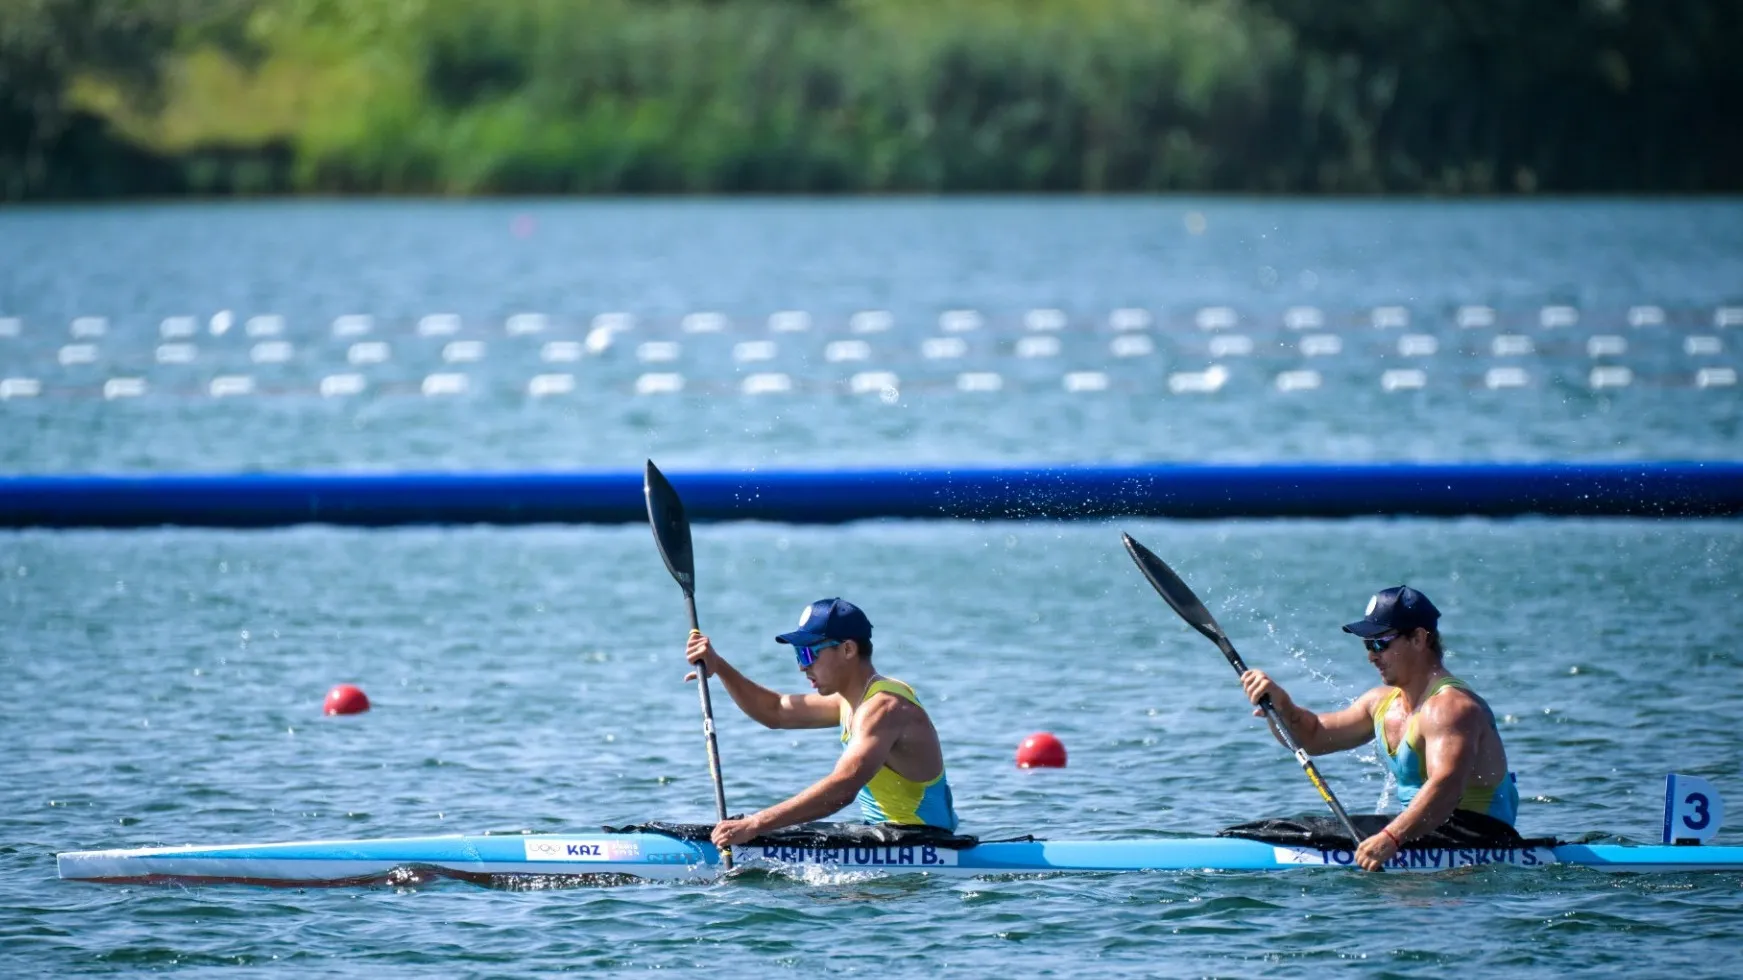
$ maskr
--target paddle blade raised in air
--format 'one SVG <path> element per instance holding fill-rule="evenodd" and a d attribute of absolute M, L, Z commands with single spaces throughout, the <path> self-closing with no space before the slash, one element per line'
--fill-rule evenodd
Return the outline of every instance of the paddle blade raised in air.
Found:
<path fill-rule="evenodd" d="M 694 563 L 689 522 L 685 514 L 681 500 L 673 487 L 650 459 L 645 466 L 644 487 L 649 518 L 658 549 L 668 569 L 687 597 L 694 596 Z"/>
<path fill-rule="evenodd" d="M 1148 581 L 1172 608 L 1195 629 L 1221 646 L 1227 643 L 1226 637 L 1213 616 L 1187 585 L 1156 555 L 1128 534 L 1122 534 L 1122 539 L 1129 553 Z"/>

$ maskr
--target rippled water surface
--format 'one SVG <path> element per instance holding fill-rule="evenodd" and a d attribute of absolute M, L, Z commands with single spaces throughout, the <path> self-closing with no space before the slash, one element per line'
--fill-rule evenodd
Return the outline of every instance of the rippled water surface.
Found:
<path fill-rule="evenodd" d="M 162 843 L 318 839 L 526 828 L 562 832 L 648 818 L 709 820 L 712 805 L 694 692 L 681 683 L 682 602 L 642 529 L 512 529 L 12 534 L 1 540 L 9 697 L 0 790 L 7 821 L 0 934 L 10 958 L 37 971 L 236 965 L 364 977 L 387 965 L 447 974 L 667 967 L 735 977 L 822 969 L 911 974 L 945 963 L 971 973 L 1166 975 L 1310 974 L 1346 960 L 1375 975 L 1433 976 L 1463 964 L 1525 976 L 1650 964 L 1714 976 L 1734 944 L 1743 874 L 1605 877 L 1589 870 L 1489 870 L 1433 877 L 1204 873 L 955 880 L 751 877 L 710 885 L 651 885 L 509 894 L 451 882 L 420 889 L 274 891 L 93 886 L 54 880 L 56 850 Z M 1223 658 L 1162 605 L 1125 560 L 1112 524 L 865 523 L 836 529 L 727 524 L 698 530 L 702 622 L 731 658 L 771 685 L 798 680 L 789 656 L 770 639 L 814 593 L 849 593 L 872 612 L 883 670 L 915 682 L 938 719 L 965 824 L 983 835 L 1035 832 L 1059 838 L 1206 832 L 1257 815 L 1314 810 L 1317 800 L 1292 763 L 1246 712 Z M 1338 631 L 1377 581 L 1413 580 L 1444 606 L 1454 668 L 1493 700 L 1523 785 L 1526 830 L 1655 839 L 1663 773 L 1676 768 L 1734 786 L 1741 758 L 1725 707 L 1743 698 L 1734 644 L 1742 537 L 1735 522 L 1359 522 L 1132 523 L 1128 528 L 1190 577 L 1253 663 L 1274 669 L 1309 703 L 1336 704 L 1374 681 L 1357 647 Z M 836 749 L 832 732 L 768 732 L 748 723 L 717 693 L 723 764 L 733 810 L 764 806 L 825 772 Z M 1325 771 L 1352 809 L 1389 802 L 1371 753 L 1326 760 Z M 1058 733 L 1072 753 L 1064 771 L 1021 772 L 1010 761 L 1019 739 L 1042 728 Z M 319 699 L 338 680 L 361 683 L 376 703 L 364 716 L 323 719 Z"/>
<path fill-rule="evenodd" d="M 1037 461 L 1735 458 L 1743 453 L 1743 203 L 1732 201 L 1519 203 L 923 199 L 886 201 L 410 202 L 22 209 L 0 215 L 0 385 L 0 471 L 618 467 L 651 455 L 671 465 L 746 466 Z"/>
<path fill-rule="evenodd" d="M 1743 300 L 1743 208 L 1734 202 L 1516 204 L 918 200 L 892 202 L 342 203 L 0 210 L 0 379 L 32 380 L 0 397 L 0 472 L 566 466 L 743 466 L 1198 459 L 1738 458 L 1738 389 L 1717 382 L 1742 347 L 1724 312 Z M 717 883 L 502 891 L 464 884 L 321 890 L 97 886 L 56 880 L 53 854 L 83 848 L 519 830 L 570 831 L 644 819 L 710 820 L 712 803 L 695 693 L 681 682 L 684 607 L 643 526 L 0 533 L 0 965 L 9 976 L 173 970 L 197 975 L 502 976 L 671 970 L 695 975 L 1040 976 L 1729 976 L 1743 912 L 1743 873 L 1615 876 L 1579 869 L 1481 869 L 1436 876 L 1192 873 L 934 879 L 750 874 Z M 1743 799 L 1739 718 L 1743 525 L 1735 521 L 1345 521 L 727 524 L 696 529 L 701 622 L 735 664 L 777 687 L 800 678 L 772 637 L 819 595 L 848 595 L 873 617 L 881 669 L 914 683 L 937 719 L 966 831 L 1084 838 L 1202 834 L 1256 816 L 1315 811 L 1318 797 L 1243 704 L 1228 664 L 1151 593 L 1119 547 L 1125 529 L 1169 560 L 1206 600 L 1251 663 L 1272 670 L 1306 703 L 1331 707 L 1375 682 L 1358 646 L 1338 631 L 1376 588 L 1407 579 L 1442 606 L 1452 667 L 1492 701 L 1521 781 L 1526 832 L 1656 840 L 1665 772 L 1696 773 Z M 824 773 L 838 750 L 832 732 L 766 732 L 746 720 L 715 690 L 728 801 L 735 812 L 771 803 Z M 1327 777 L 1352 810 L 1394 805 L 1370 750 L 1324 760 Z M 1014 746 L 1037 730 L 1057 732 L 1072 754 L 1064 771 L 1017 771 Z M 375 709 L 356 718 L 322 718 L 321 696 L 340 681 L 364 686 Z M 587 349 L 599 313 L 634 313 L 635 326 Z M 648 374 L 683 374 L 681 392 L 636 391 Z M 853 313 L 888 310 L 888 332 L 855 332 Z M 895 389 L 852 390 L 854 374 L 896 373 Z M 829 343 L 865 339 L 865 360 L 831 360 Z M 387 343 L 387 360 L 353 364 L 353 343 Z M 749 377 L 784 373 L 788 389 L 746 394 Z M 370 334 L 335 335 L 335 319 L 370 314 Z M 529 379 L 558 373 L 574 388 L 533 396 Z M 509 316 L 544 312 L 543 332 L 510 333 Z M 321 394 L 324 378 L 360 374 L 361 391 Z M 946 330 L 945 312 L 981 310 L 979 328 Z M 771 325 L 782 309 L 812 314 L 805 332 Z M 1103 372 L 1105 389 L 1067 389 L 1071 372 Z M 583 344 L 576 361 L 545 360 L 547 342 Z M 722 312 L 719 331 L 686 329 L 688 313 Z M 1117 309 L 1147 310 L 1147 329 L 1117 329 Z M 1319 388 L 1283 390 L 1288 371 L 1316 371 Z M 1304 353 L 1306 335 L 1340 337 L 1337 353 Z M 1216 391 L 1173 384 L 1223 366 Z M 1149 354 L 1115 355 L 1116 339 L 1143 334 Z M 1435 337 L 1435 353 L 1401 353 L 1404 335 Z M 1472 306 L 1493 307 L 1493 325 L 1459 325 Z M 1288 311 L 1312 306 L 1325 322 L 1291 327 Z M 430 375 L 464 375 L 466 391 L 448 394 Z M 1508 366 L 1525 372 L 1522 385 L 1488 383 Z"/>

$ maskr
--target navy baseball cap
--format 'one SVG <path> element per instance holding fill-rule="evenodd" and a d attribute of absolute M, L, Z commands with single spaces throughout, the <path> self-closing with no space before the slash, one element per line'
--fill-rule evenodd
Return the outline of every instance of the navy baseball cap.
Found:
<path fill-rule="evenodd" d="M 827 598 L 811 603 L 801 615 L 799 629 L 776 636 L 777 643 L 801 646 L 814 646 L 829 640 L 851 640 L 870 641 L 873 625 L 858 607 L 840 598 Z"/>
<path fill-rule="evenodd" d="M 1402 585 L 1381 591 L 1370 599 L 1363 619 L 1344 626 L 1343 630 L 1365 639 L 1377 637 L 1392 632 L 1408 632 L 1418 628 L 1436 630 L 1440 612 L 1423 593 L 1410 587 Z"/>

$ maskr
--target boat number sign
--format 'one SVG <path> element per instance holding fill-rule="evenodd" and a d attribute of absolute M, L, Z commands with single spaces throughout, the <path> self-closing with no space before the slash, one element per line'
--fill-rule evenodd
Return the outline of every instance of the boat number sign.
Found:
<path fill-rule="evenodd" d="M 1705 843 L 1715 836 L 1723 820 L 1723 802 L 1717 791 L 1706 779 L 1675 773 L 1666 775 L 1665 804 L 1662 843 L 1671 844 L 1688 842 Z"/>

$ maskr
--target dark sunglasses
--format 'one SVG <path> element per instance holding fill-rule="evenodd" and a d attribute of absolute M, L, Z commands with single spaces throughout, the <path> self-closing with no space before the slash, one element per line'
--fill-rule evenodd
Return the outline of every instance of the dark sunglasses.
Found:
<path fill-rule="evenodd" d="M 1402 633 L 1393 633 L 1381 637 L 1365 639 L 1362 641 L 1365 648 L 1370 654 L 1380 654 L 1403 635 Z"/>
<path fill-rule="evenodd" d="M 843 641 L 831 640 L 820 644 L 808 646 L 795 645 L 794 649 L 798 664 L 802 669 L 811 667 L 816 661 L 820 652 L 834 646 L 839 646 Z"/>

